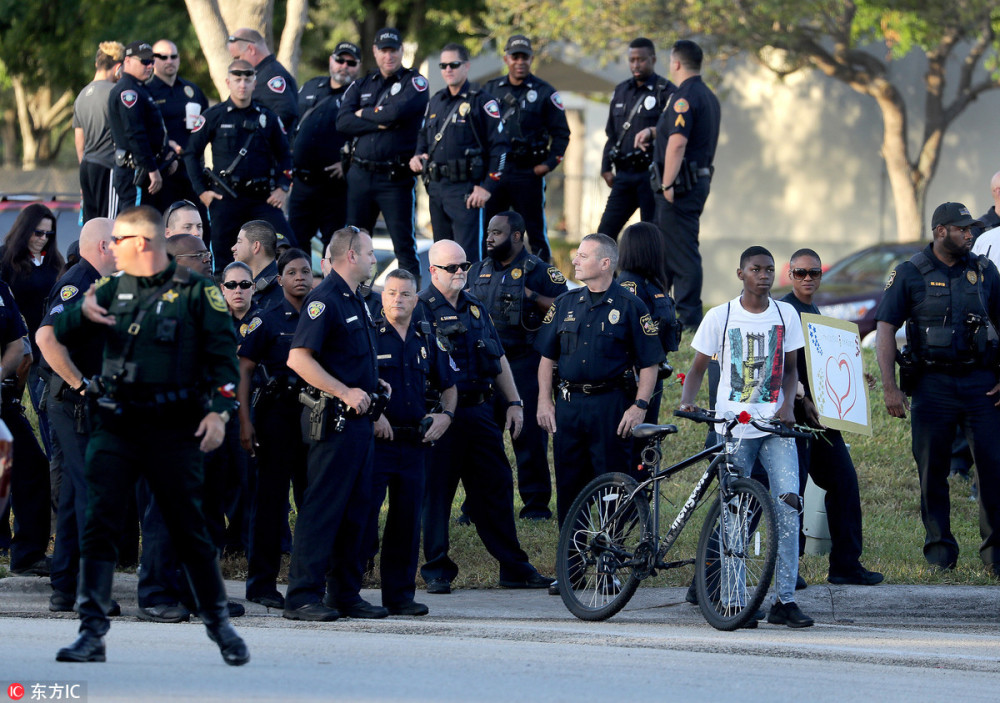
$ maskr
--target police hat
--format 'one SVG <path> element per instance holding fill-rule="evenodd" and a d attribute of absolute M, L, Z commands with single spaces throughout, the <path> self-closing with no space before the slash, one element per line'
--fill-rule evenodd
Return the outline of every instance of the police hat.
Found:
<path fill-rule="evenodd" d="M 945 226 L 951 226 L 964 227 L 973 226 L 984 227 L 983 223 L 972 217 L 967 207 L 960 203 L 952 202 L 948 202 L 938 206 L 934 212 L 932 219 L 932 230 L 940 225 Z"/>
<path fill-rule="evenodd" d="M 509 38 L 505 47 L 505 53 L 509 54 L 522 53 L 529 55 L 533 55 L 533 51 L 530 40 L 525 35 L 514 35 Z"/>
<path fill-rule="evenodd" d="M 136 41 L 128 44 L 125 49 L 124 56 L 127 57 L 133 57 L 142 60 L 153 60 L 153 51 L 151 46 L 148 42 Z"/>
<path fill-rule="evenodd" d="M 334 56 L 338 56 L 342 54 L 348 54 L 359 60 L 361 59 L 361 52 L 359 46 L 347 41 L 338 43 L 331 55 Z"/>
<path fill-rule="evenodd" d="M 375 47 L 379 49 L 392 48 L 397 49 L 401 47 L 402 43 L 401 34 L 397 29 L 390 27 L 386 27 L 379 30 L 375 36 Z"/>

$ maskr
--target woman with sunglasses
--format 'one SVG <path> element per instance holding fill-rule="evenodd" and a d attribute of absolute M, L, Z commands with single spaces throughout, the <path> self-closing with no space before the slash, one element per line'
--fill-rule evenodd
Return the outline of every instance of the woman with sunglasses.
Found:
<path fill-rule="evenodd" d="M 827 491 L 825 503 L 832 544 L 830 554 L 828 580 L 833 584 L 876 585 L 883 580 L 883 574 L 865 569 L 859 561 L 862 551 L 862 517 L 857 474 L 847 447 L 840 432 L 827 427 L 823 439 L 796 440 L 800 477 L 800 495 L 804 494 L 807 475 L 812 477 L 817 486 Z M 811 249 L 800 249 L 791 256 L 789 274 L 794 290 L 781 299 L 794 307 L 799 314 L 806 313 L 821 314 L 812 299 L 820 287 L 823 271 L 819 255 Z M 796 421 L 815 427 L 822 427 L 809 384 L 804 349 L 799 349 L 797 356 L 799 387 L 795 403 Z"/>

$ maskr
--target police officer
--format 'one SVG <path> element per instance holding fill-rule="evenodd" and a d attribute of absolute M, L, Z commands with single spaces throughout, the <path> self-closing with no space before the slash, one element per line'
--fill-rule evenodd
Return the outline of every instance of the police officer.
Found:
<path fill-rule="evenodd" d="M 247 62 L 238 60 L 230 64 L 226 79 L 231 94 L 229 99 L 211 108 L 197 121 L 184 157 L 190 179 L 203 204 L 209 207 L 212 223 L 211 239 L 217 273 L 233 260 L 231 251 L 241 226 L 250 219 L 262 219 L 271 223 L 275 230 L 291 238 L 291 229 L 282 211 L 290 184 L 291 159 L 286 135 L 278 119 L 268 108 L 253 101 L 251 95 L 255 81 L 254 69 Z M 212 144 L 214 178 L 204 170 L 203 156 L 207 144 Z"/>
<path fill-rule="evenodd" d="M 376 261 L 370 236 L 354 226 L 335 231 L 322 266 L 328 277 L 307 296 L 292 342 L 287 367 L 314 389 L 314 402 L 328 405 L 306 408 L 302 420 L 310 435 L 307 489 L 299 510 L 283 616 L 292 620 L 331 621 L 340 617 L 379 618 L 387 616 L 387 609 L 371 605 L 360 597 L 362 573 L 360 551 L 370 504 L 374 442 L 371 414 L 375 391 L 392 392 L 378 380 L 375 325 L 357 289 L 369 277 Z M 324 583 L 330 569 L 333 589 L 324 599 Z"/>
<path fill-rule="evenodd" d="M 301 379 L 285 365 L 292 339 L 299 320 L 303 301 L 312 288 L 312 272 L 310 258 L 305 252 L 293 248 L 283 254 L 278 262 L 279 290 L 284 292 L 281 303 L 264 312 L 257 312 L 247 324 L 245 337 L 239 349 L 240 362 L 239 411 L 241 445 L 256 459 L 257 477 L 252 511 L 246 599 L 270 608 L 284 608 L 284 597 L 277 591 L 276 584 L 281 558 L 281 539 L 287 525 L 287 499 L 290 482 L 294 491 L 296 504 L 302 506 L 305 488 L 308 445 L 302 441 L 300 423 L 301 407 L 297 398 L 303 387 Z M 239 284 L 227 281 L 224 286 Z"/>
<path fill-rule="evenodd" d="M 447 44 L 442 51 L 439 64 L 446 86 L 430 100 L 418 138 L 416 153 L 410 161 L 410 168 L 417 173 L 424 173 L 430 204 L 431 223 L 435 241 L 453 238 L 477 262 L 481 257 L 481 244 L 483 237 L 483 207 L 498 187 L 509 145 L 501 129 L 499 105 L 488 93 L 473 88 L 468 82 L 469 56 L 467 49 L 459 44 Z"/>
<path fill-rule="evenodd" d="M 635 144 L 641 149 L 649 148 L 650 136 L 655 136 L 651 182 L 656 192 L 656 223 L 664 235 L 670 255 L 667 261 L 670 281 L 679 316 L 685 328 L 696 329 L 702 318 L 702 263 L 698 243 L 700 216 L 708 196 L 720 126 L 720 106 L 717 97 L 704 83 L 700 74 L 703 56 L 701 48 L 691 40 L 677 40 L 671 50 L 671 78 L 678 87 L 667 108 L 662 114 L 655 128 L 643 130 L 637 134 Z"/>
<path fill-rule="evenodd" d="M 178 76 L 180 61 L 177 46 L 166 38 L 153 43 L 153 75 L 145 85 L 161 113 L 168 137 L 183 149 L 187 148 L 190 132 L 197 122 L 196 118 L 208 109 L 209 103 L 203 92 L 197 85 Z M 180 200 L 198 201 L 185 168 L 178 168 L 176 172 L 167 178 L 164 185 L 165 195 L 171 203 Z M 203 203 L 198 203 L 203 223 L 208 223 L 208 212 Z"/>
<path fill-rule="evenodd" d="M 603 233 L 584 236 L 573 262 L 576 278 L 587 286 L 560 296 L 546 314 L 534 345 L 542 356 L 538 369 L 538 420 L 541 427 L 553 435 L 558 520 L 561 526 L 573 501 L 590 479 L 607 472 L 621 471 L 630 465 L 630 435 L 635 426 L 644 421 L 657 375 L 657 366 L 665 357 L 657 337 L 657 328 L 644 304 L 625 288 L 612 282 L 618 256 L 615 241 Z M 553 404 L 553 368 L 558 363 L 559 382 Z M 632 369 L 639 369 L 638 379 Z"/>
<path fill-rule="evenodd" d="M 607 139 L 602 158 L 601 175 L 611 190 L 598 231 L 616 239 L 622 228 L 638 207 L 642 222 L 655 222 L 655 203 L 652 190 L 647 187 L 652 152 L 634 147 L 635 136 L 644 129 L 655 126 L 676 87 L 668 80 L 655 73 L 656 54 L 653 41 L 640 36 L 629 44 L 628 61 L 632 78 L 616 85 L 611 101 L 606 130 Z"/>
<path fill-rule="evenodd" d="M 415 70 L 402 67 L 402 40 L 398 30 L 387 27 L 376 32 L 373 53 L 378 70 L 353 83 L 344 94 L 336 123 L 337 130 L 348 137 L 353 155 L 347 177 L 349 194 L 347 220 L 368 231 L 372 230 L 381 211 L 401 267 L 420 277 L 415 238 L 415 179 L 407 164 L 415 151 L 421 116 L 428 103 L 428 80 Z"/>
<path fill-rule="evenodd" d="M 301 116 L 297 125 L 293 147 L 294 180 L 289 200 L 289 221 L 298 241 L 306 247 L 318 229 L 325 249 L 333 232 L 346 223 L 347 187 L 341 159 L 346 136 L 336 130 L 336 120 L 344 92 L 360 73 L 361 57 L 359 48 L 351 42 L 340 42 L 329 57 L 329 76 L 319 76 L 305 83 L 299 93 L 299 111 Z"/>
<path fill-rule="evenodd" d="M 227 38 L 227 48 L 232 58 L 249 62 L 256 72 L 257 81 L 253 91 L 253 99 L 273 112 L 279 117 L 287 134 L 293 134 L 299 117 L 299 112 L 297 96 L 298 86 L 293 76 L 272 54 L 261 34 L 253 29 L 240 28 Z"/>
<path fill-rule="evenodd" d="M 533 347 L 536 332 L 540 328 L 542 317 L 557 297 L 566 291 L 566 281 L 559 269 L 548 265 L 525 249 L 525 221 L 517 212 L 505 211 L 490 219 L 486 238 L 487 258 L 473 265 L 468 275 L 469 291 L 484 303 L 498 332 L 517 387 L 524 402 L 524 423 L 520 434 L 513 442 L 518 474 L 518 489 L 524 504 L 519 517 L 527 519 L 550 519 L 551 482 L 548 460 L 548 436 L 537 424 L 537 371 L 540 357 Z M 506 402 L 497 398 L 494 404 L 494 417 L 500 425 L 506 413 Z"/>
<path fill-rule="evenodd" d="M 954 427 L 960 425 L 969 439 L 977 471 L 980 507 L 981 559 L 994 576 L 1000 576 L 1000 444 L 996 428 L 1000 425 L 1000 386 L 997 382 L 998 352 L 998 326 L 1000 322 L 1000 273 L 986 257 L 969 255 L 972 244 L 971 226 L 981 225 L 963 204 L 948 202 L 937 207 L 932 218 L 933 242 L 895 269 L 887 284 L 885 294 L 876 311 L 877 327 L 877 352 L 887 410 L 894 417 L 905 418 L 907 408 L 911 409 L 912 447 L 919 474 L 921 493 L 921 515 L 926 533 L 923 551 L 928 564 L 947 571 L 955 567 L 960 549 L 951 530 L 948 479 Z M 899 386 L 895 379 L 895 332 L 906 321 L 908 348 L 902 355 Z M 912 396 L 912 405 L 907 402 L 904 392 Z"/>
<path fill-rule="evenodd" d="M 139 204 L 148 204 L 163 212 L 169 203 L 176 199 L 170 191 L 164 189 L 164 176 L 173 174 L 178 167 L 176 144 L 170 144 L 162 116 L 144 83 L 152 74 L 154 60 L 151 45 L 137 40 L 126 46 L 122 77 L 111 91 L 108 98 L 108 114 L 109 126 L 116 150 L 113 183 L 119 199 L 119 210 Z"/>
<path fill-rule="evenodd" d="M 241 227 L 235 244 L 232 249 L 234 260 L 247 264 L 252 271 L 254 285 L 253 304 L 258 312 L 263 312 L 273 307 L 279 306 L 287 294 L 283 293 L 279 280 L 280 271 L 275 259 L 277 242 L 276 232 L 269 222 L 262 220 L 252 220 Z"/>
<path fill-rule="evenodd" d="M 96 336 L 78 339 L 68 348 L 56 340 L 52 321 L 68 306 L 80 299 L 94 282 L 116 271 L 111 249 L 112 219 L 94 217 L 84 225 L 80 234 L 81 261 L 58 280 L 48 298 L 47 311 L 36 334 L 36 340 L 44 358 L 42 362 L 54 372 L 49 384 L 48 409 L 50 424 L 62 454 L 63 477 L 59 489 L 56 532 L 51 575 L 52 592 L 49 609 L 55 612 L 71 612 L 75 601 L 80 555 L 80 537 L 83 533 L 87 497 L 84 473 L 84 460 L 90 435 L 90 412 L 83 393 L 87 385 L 87 380 L 100 372 L 103 347 L 102 340 Z"/>
<path fill-rule="evenodd" d="M 545 176 L 562 162 L 570 137 L 570 132 L 561 98 L 555 88 L 531 73 L 533 50 L 529 39 L 522 35 L 513 35 L 507 42 L 503 59 L 508 68 L 508 74 L 488 81 L 484 89 L 499 102 L 504 131 L 511 142 L 511 149 L 497 189 L 486 206 L 487 221 L 503 210 L 516 209 L 525 219 L 531 252 L 546 262 L 551 260 L 544 209 Z"/>
<path fill-rule="evenodd" d="M 108 124 L 109 104 L 109 94 L 121 75 L 124 55 L 124 46 L 117 42 L 101 42 L 96 55 L 94 80 L 81 91 L 74 102 L 73 114 L 74 139 L 80 167 L 80 179 L 82 206 L 82 219 L 84 223 L 95 217 L 108 217 L 117 212 L 117 199 L 112 184 L 115 148 Z"/>
<path fill-rule="evenodd" d="M 381 545 L 381 579 L 382 603 L 392 615 L 427 615 L 428 606 L 414 601 L 416 572 L 419 554 L 421 511 L 427 448 L 450 427 L 456 406 L 457 392 L 448 354 L 438 345 L 428 322 L 412 320 L 418 301 L 415 277 L 406 270 L 398 269 L 389 273 L 382 294 L 385 319 L 380 321 L 377 334 L 379 373 L 395 390 L 383 414 L 375 423 L 375 469 L 373 495 L 365 545 L 378 545 L 378 515 L 388 489 L 389 503 Z M 425 389 L 441 398 L 436 407 L 427 413 Z"/>
<path fill-rule="evenodd" d="M 448 557 L 450 514 L 459 480 L 466 490 L 466 510 L 487 550 L 500 562 L 500 586 L 508 588 L 546 588 L 553 580 L 539 574 L 519 544 L 513 517 L 513 485 L 510 467 L 504 452 L 502 430 L 493 419 L 492 397 L 495 384 L 506 399 L 505 426 L 516 439 L 523 423 L 523 406 L 496 330 L 482 301 L 464 290 L 470 265 L 462 248 L 452 240 L 440 240 L 429 251 L 431 283 L 420 295 L 421 303 L 416 318 L 430 321 L 440 342 L 451 355 L 457 368 L 458 404 L 452 428 L 434 446 L 427 468 L 423 514 L 425 564 L 420 568 L 429 593 L 448 594 L 459 567 Z"/>
<path fill-rule="evenodd" d="M 178 266 L 168 258 L 161 216 L 152 208 L 140 207 L 123 212 L 116 220 L 112 235 L 112 252 L 123 276 L 105 279 L 53 320 L 56 338 L 65 345 L 82 336 L 104 335 L 105 346 L 95 427 L 87 453 L 88 502 L 82 543 L 77 608 L 81 621 L 79 639 L 57 653 L 57 661 L 85 662 L 106 660 L 103 636 L 107 631 L 116 553 L 114 538 L 121 531 L 127 492 L 133 490 L 137 474 L 148 479 L 188 576 L 201 617 L 227 664 L 240 665 L 250 660 L 247 647 L 229 623 L 225 587 L 201 509 L 204 481 L 201 456 L 220 444 L 229 413 L 235 410 L 235 389 L 238 376 L 235 361 L 235 343 L 224 302 L 215 283 Z"/>

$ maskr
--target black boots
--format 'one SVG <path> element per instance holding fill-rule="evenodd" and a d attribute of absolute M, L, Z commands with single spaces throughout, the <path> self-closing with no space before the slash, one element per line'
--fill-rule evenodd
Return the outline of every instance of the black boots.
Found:
<path fill-rule="evenodd" d="M 248 648 L 229 622 L 227 595 L 217 558 L 210 562 L 199 564 L 188 562 L 183 566 L 197 604 L 200 616 L 207 629 L 209 638 L 218 645 L 224 661 L 231 666 L 239 666 L 247 663 L 250 658 Z"/>
<path fill-rule="evenodd" d="M 108 618 L 112 605 L 111 593 L 115 566 L 115 562 L 81 559 L 80 567 L 78 599 L 78 610 L 81 621 L 79 638 L 70 646 L 59 650 L 55 660 L 66 662 L 102 662 L 106 660 L 103 636 L 108 631 L 110 624 Z"/>

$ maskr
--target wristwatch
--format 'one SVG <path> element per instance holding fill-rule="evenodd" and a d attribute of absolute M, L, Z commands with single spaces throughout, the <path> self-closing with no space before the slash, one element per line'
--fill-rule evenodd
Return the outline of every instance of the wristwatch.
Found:
<path fill-rule="evenodd" d="M 648 401 L 641 399 L 637 399 L 634 401 L 634 405 L 643 410 L 647 410 L 649 406 Z"/>
<path fill-rule="evenodd" d="M 230 414 L 228 410 L 227 411 L 223 411 L 219 413 L 218 413 L 224 424 L 227 424 L 230 419 Z"/>
<path fill-rule="evenodd" d="M 672 184 L 668 185 L 664 185 L 661 183 L 658 188 L 659 193 L 660 192 L 664 192 L 673 188 L 675 186 Z"/>
<path fill-rule="evenodd" d="M 447 416 L 452 420 L 454 420 L 454 412 L 453 412 L 449 410 L 443 410 L 442 409 L 441 414 L 445 414 Z"/>
<path fill-rule="evenodd" d="M 523 408 L 523 404 L 524 405 L 522 400 L 514 400 L 516 401 L 511 401 L 508 403 L 508 407 L 519 407 Z"/>

